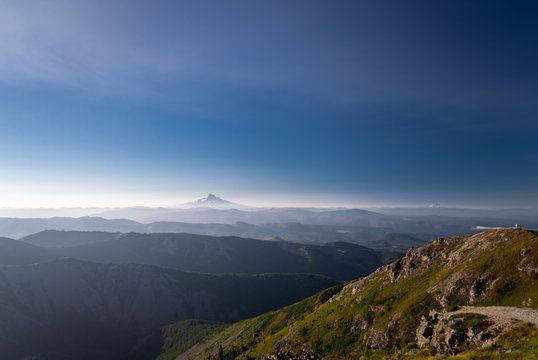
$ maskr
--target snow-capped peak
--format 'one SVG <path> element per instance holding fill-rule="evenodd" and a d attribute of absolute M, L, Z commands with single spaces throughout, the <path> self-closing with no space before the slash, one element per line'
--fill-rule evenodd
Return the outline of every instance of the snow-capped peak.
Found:
<path fill-rule="evenodd" d="M 245 207 L 243 206 L 223 199 L 211 193 L 210 193 L 205 197 L 201 198 L 194 201 L 185 203 L 180 205 L 180 207 L 194 208 L 199 207 L 205 207 L 221 209 L 230 209 L 235 208 L 237 209 Z"/>
<path fill-rule="evenodd" d="M 206 197 L 196 200 L 192 203 L 201 205 L 212 204 L 232 204 L 232 202 L 223 199 L 211 193 L 209 193 Z"/>

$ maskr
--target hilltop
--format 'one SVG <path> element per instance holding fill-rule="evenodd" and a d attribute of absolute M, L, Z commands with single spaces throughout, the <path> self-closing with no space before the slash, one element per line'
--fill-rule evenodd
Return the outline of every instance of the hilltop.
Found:
<path fill-rule="evenodd" d="M 288 307 L 232 325 L 177 359 L 215 357 L 222 345 L 224 359 L 276 359 L 423 358 L 460 354 L 502 359 L 538 356 L 538 232 L 518 229 L 491 230 L 477 235 L 437 239 L 431 244 L 407 251 L 406 256 L 342 287 L 333 288 Z"/>

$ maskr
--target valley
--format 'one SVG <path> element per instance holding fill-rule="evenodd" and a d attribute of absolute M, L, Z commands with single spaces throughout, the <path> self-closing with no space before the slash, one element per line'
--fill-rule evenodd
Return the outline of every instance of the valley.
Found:
<path fill-rule="evenodd" d="M 427 351 L 443 356 L 467 352 L 480 353 L 482 347 L 498 346 L 510 332 L 521 331 L 532 338 L 535 330 L 523 323 L 536 324 L 536 257 L 536 233 L 519 229 L 500 229 L 479 233 L 466 225 L 487 220 L 474 218 L 461 219 L 442 215 L 431 218 L 388 216 L 363 211 L 323 210 L 300 210 L 307 220 L 315 213 L 321 223 L 281 222 L 257 224 L 195 223 L 161 221 L 145 224 L 129 219 L 82 218 L 0 219 L 0 230 L 7 234 L 23 234 L 32 230 L 39 230 L 16 239 L 0 237 L 0 349 L 7 360 L 88 360 L 98 358 L 106 360 L 245 359 L 281 360 L 407 357 L 421 359 Z M 344 225 L 349 214 L 392 226 Z M 466 228 L 469 235 L 434 239 L 435 235 L 425 231 L 434 228 L 441 233 Z M 210 212 L 204 201 L 202 207 L 183 211 Z M 399 223 L 415 233 L 396 232 Z"/>

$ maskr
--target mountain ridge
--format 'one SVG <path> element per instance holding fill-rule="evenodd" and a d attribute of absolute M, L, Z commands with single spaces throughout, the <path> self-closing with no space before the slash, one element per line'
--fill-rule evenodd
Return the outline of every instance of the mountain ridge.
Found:
<path fill-rule="evenodd" d="M 212 344 L 200 350 L 193 358 L 215 358 L 219 346 L 224 344 L 224 358 L 288 360 L 329 358 L 333 359 L 362 358 L 368 359 L 397 358 L 426 359 L 433 355 L 446 356 L 460 353 L 502 359 L 507 351 L 513 353 L 512 359 L 538 355 L 538 328 L 519 320 L 504 322 L 496 318 L 486 306 L 502 306 L 509 313 L 509 307 L 525 307 L 532 316 L 528 321 L 538 317 L 538 232 L 518 229 L 501 229 L 473 235 L 438 239 L 431 244 L 408 251 L 406 256 L 380 268 L 370 275 L 350 282 L 324 302 L 312 304 L 316 296 L 280 310 L 234 324 L 215 336 Z M 481 307 L 478 313 L 472 313 L 472 307 Z"/>
<path fill-rule="evenodd" d="M 82 260 L 109 263 L 134 263 L 149 264 L 186 271 L 209 273 L 245 273 L 256 274 L 273 272 L 292 273 L 314 273 L 332 277 L 338 280 L 347 280 L 370 273 L 381 264 L 378 254 L 372 249 L 359 245 L 339 242 L 327 245 L 303 244 L 279 241 L 269 241 L 228 236 L 219 237 L 181 233 L 152 233 L 148 234 L 134 233 L 119 234 L 115 233 L 87 233 L 47 231 L 31 236 L 32 244 L 40 243 L 39 237 L 43 235 L 43 241 L 66 241 L 70 237 L 96 237 L 94 242 L 59 248 L 42 248 L 19 241 L 7 239 L 0 243 L 0 250 L 16 247 L 22 255 L 29 251 L 32 256 L 20 257 L 13 259 L 6 258 L 6 261 L 23 263 L 41 261 L 56 258 L 70 257 Z"/>

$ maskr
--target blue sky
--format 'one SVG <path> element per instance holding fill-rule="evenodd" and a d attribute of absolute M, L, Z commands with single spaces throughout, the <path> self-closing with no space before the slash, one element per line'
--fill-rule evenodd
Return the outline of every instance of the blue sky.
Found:
<path fill-rule="evenodd" d="M 348 205 L 530 206 L 538 203 L 538 29 L 538 4 L 526 1 L 338 1 L 46 1 L 7 1 L 0 3 L 0 153 L 2 176 L 0 180 L 0 206 L 108 206 L 177 204 L 212 192 L 228 199 L 253 204 L 288 205 Z"/>

